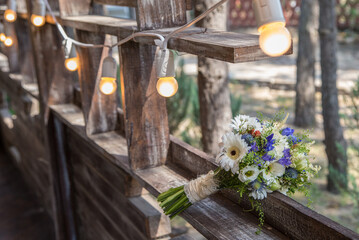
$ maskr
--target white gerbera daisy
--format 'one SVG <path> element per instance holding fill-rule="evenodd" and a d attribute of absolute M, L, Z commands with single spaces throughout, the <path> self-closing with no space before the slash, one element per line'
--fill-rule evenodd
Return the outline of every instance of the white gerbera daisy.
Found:
<path fill-rule="evenodd" d="M 235 134 L 232 132 L 228 132 L 230 133 L 225 134 L 222 138 L 223 145 L 222 152 L 217 159 L 217 161 L 219 161 L 221 167 L 227 171 L 231 170 L 233 174 L 234 174 L 238 173 L 239 167 L 239 163 L 244 157 L 248 152 L 250 148 L 245 141 L 241 137 L 242 135 Z"/>
<path fill-rule="evenodd" d="M 253 129 L 256 131 L 258 131 L 256 130 L 262 131 L 262 129 L 261 125 L 257 120 L 256 118 L 251 117 L 243 115 L 239 115 L 232 119 L 231 125 L 229 126 L 235 130 L 235 131 L 242 132 Z"/>
<path fill-rule="evenodd" d="M 251 182 L 257 179 L 257 178 L 260 173 L 260 172 L 257 166 L 248 166 L 244 168 L 239 172 L 239 176 L 238 177 L 240 181 L 245 182 L 249 181 Z"/>

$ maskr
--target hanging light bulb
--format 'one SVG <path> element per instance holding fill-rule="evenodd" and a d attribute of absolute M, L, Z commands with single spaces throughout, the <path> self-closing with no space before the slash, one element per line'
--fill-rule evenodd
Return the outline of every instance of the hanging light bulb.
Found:
<path fill-rule="evenodd" d="M 3 42 L 6 40 L 6 35 L 4 33 L 0 33 L 0 41 Z"/>
<path fill-rule="evenodd" d="M 117 64 L 114 58 L 109 54 L 110 55 L 105 58 L 104 59 L 102 65 L 102 71 L 101 78 L 99 86 L 100 92 L 106 95 L 110 95 L 114 93 L 116 91 L 117 87 L 116 79 L 117 71 Z"/>
<path fill-rule="evenodd" d="M 290 48 L 292 43 L 291 39 L 291 35 L 285 27 L 286 24 L 282 9 L 281 7 L 280 0 L 253 0 L 253 7 L 260 35 L 259 40 L 260 47 L 264 53 L 268 55 L 273 57 L 280 56 L 286 53 Z"/>
<path fill-rule="evenodd" d="M 16 6 L 16 1 L 14 0 L 8 0 L 7 3 L 7 10 L 5 10 L 4 15 L 5 20 L 9 22 L 13 22 L 17 19 Z"/>
<path fill-rule="evenodd" d="M 13 41 L 12 37 L 8 36 L 8 38 L 7 36 L 4 42 L 5 46 L 9 47 L 13 45 Z"/>
<path fill-rule="evenodd" d="M 32 10 L 31 21 L 34 26 L 39 27 L 43 26 L 45 24 L 45 20 L 46 8 L 44 3 L 43 0 L 35 0 L 34 2 L 33 0 Z"/>
<path fill-rule="evenodd" d="M 167 49 L 161 49 L 157 52 L 156 56 L 157 76 L 158 80 L 156 86 L 158 92 L 161 96 L 166 97 L 170 97 L 176 94 L 176 93 L 178 89 L 178 84 L 175 78 L 174 63 L 174 59 L 173 52 Z"/>
<path fill-rule="evenodd" d="M 69 58 L 65 60 L 65 67 L 70 71 L 76 71 L 78 68 L 78 60 L 75 56 L 74 58 Z"/>

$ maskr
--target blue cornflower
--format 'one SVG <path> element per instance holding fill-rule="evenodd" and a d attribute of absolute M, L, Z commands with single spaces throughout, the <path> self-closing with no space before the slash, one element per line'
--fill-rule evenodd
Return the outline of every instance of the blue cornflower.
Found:
<path fill-rule="evenodd" d="M 294 131 L 295 130 L 288 127 L 283 129 L 282 128 L 281 135 L 285 136 L 289 136 L 293 135 Z"/>
<path fill-rule="evenodd" d="M 262 156 L 262 159 L 265 161 L 269 162 L 274 160 L 275 158 L 270 155 L 266 153 L 266 154 Z"/>
<path fill-rule="evenodd" d="M 254 157 L 254 163 L 258 165 L 260 167 L 262 167 L 263 162 L 260 156 L 255 154 L 254 155 L 255 159 Z"/>
<path fill-rule="evenodd" d="M 290 167 L 286 169 L 285 172 L 285 176 L 289 177 L 290 178 L 296 179 L 298 176 L 298 171 L 295 169 Z"/>
<path fill-rule="evenodd" d="M 278 161 L 281 165 L 286 166 L 292 165 L 291 164 L 291 159 L 290 161 L 291 156 L 290 153 L 290 149 L 285 149 L 283 152 L 283 157 Z"/>
<path fill-rule="evenodd" d="M 302 140 L 297 138 L 295 135 L 290 135 L 292 136 L 288 136 L 288 139 L 293 145 L 298 143 L 302 141 Z"/>
<path fill-rule="evenodd" d="M 267 137 L 266 138 L 267 142 L 265 148 L 266 151 L 268 152 L 274 149 L 275 139 L 273 139 L 274 134 L 272 134 Z"/>
<path fill-rule="evenodd" d="M 257 145 L 255 140 L 250 146 L 251 147 L 249 151 L 250 152 L 257 152 L 259 150 Z"/>
<path fill-rule="evenodd" d="M 251 146 L 251 142 L 252 143 L 254 139 L 252 135 L 250 134 L 243 134 L 241 138 L 245 140 L 246 143 L 250 146 Z"/>

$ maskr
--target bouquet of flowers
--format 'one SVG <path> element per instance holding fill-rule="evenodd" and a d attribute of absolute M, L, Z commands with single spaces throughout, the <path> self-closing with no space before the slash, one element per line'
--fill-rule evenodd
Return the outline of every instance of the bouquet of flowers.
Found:
<path fill-rule="evenodd" d="M 216 170 L 191 181 L 187 184 L 176 188 L 172 188 L 158 196 L 158 200 L 165 213 L 172 218 L 180 213 L 195 203 L 205 198 L 221 189 L 232 189 L 237 191 L 241 197 L 246 194 L 251 202 L 253 207 L 259 212 L 259 232 L 264 222 L 264 215 L 262 211 L 260 201 L 266 198 L 268 193 L 278 191 L 284 194 L 292 194 L 297 191 L 301 191 L 308 195 L 308 188 L 311 178 L 318 173 L 320 167 L 311 165 L 309 156 L 310 146 L 315 142 L 309 139 L 308 134 L 294 134 L 294 130 L 283 126 L 288 116 L 284 119 L 278 114 L 274 119 L 267 121 L 263 120 L 263 117 L 255 118 L 243 115 L 239 115 L 233 119 L 230 126 L 232 130 L 224 135 L 220 144 L 221 150 L 215 159 L 219 166 Z"/>

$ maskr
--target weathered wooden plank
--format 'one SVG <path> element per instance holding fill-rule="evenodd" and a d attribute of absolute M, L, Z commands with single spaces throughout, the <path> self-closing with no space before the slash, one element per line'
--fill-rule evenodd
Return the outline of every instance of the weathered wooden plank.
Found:
<path fill-rule="evenodd" d="M 172 231 L 168 227 L 169 219 L 158 208 L 157 202 L 149 200 L 148 198 L 140 196 L 134 197 L 127 199 L 125 195 L 126 193 L 122 188 L 127 188 L 125 176 L 121 176 L 112 174 L 110 175 L 95 166 L 92 166 L 91 162 L 96 156 L 89 154 L 84 155 L 82 149 L 72 148 L 71 153 L 72 170 L 75 181 L 85 187 L 94 200 L 95 200 L 104 204 L 99 205 L 103 212 L 112 217 L 113 221 L 116 222 L 123 221 L 129 224 L 128 228 L 135 228 L 139 230 L 149 238 L 154 238 L 163 236 L 168 234 Z M 116 172 L 116 166 L 102 159 L 102 165 L 107 165 L 108 169 L 113 168 Z M 72 146 L 72 141 L 70 141 L 68 146 Z M 167 228 L 161 227 L 165 224 Z M 74 141 L 78 143 L 75 137 Z"/>
<path fill-rule="evenodd" d="M 67 0 L 58 0 L 60 12 L 61 17 L 66 16 L 76 15 L 80 15 L 89 14 L 91 9 L 91 0 L 83 0 L 79 1 Z"/>
<path fill-rule="evenodd" d="M 255 233 L 258 223 L 257 218 L 250 213 L 241 211 L 243 210 L 236 204 L 227 199 L 217 195 L 215 195 L 192 206 L 181 215 L 204 236 L 210 239 L 235 239 L 239 237 L 243 239 L 287 239 L 275 229 L 268 229 L 269 225 L 266 225 L 261 235 L 256 235 Z M 145 183 L 148 189 L 152 194 L 156 195 L 167 190 L 171 187 L 176 187 L 188 182 L 188 180 L 179 175 L 174 171 L 164 166 L 137 171 L 136 173 Z"/>
<path fill-rule="evenodd" d="M 215 59 L 233 63 L 253 61 L 270 58 L 270 57 L 263 53 L 259 46 L 259 35 L 240 33 L 219 31 L 194 27 L 192 27 L 171 38 L 168 44 L 168 48 L 178 51 Z M 124 38 L 128 36 L 138 29 L 135 21 L 126 19 L 120 19 L 111 17 L 90 15 L 92 16 L 74 16 L 62 18 L 63 24 L 77 29 L 106 34 L 116 35 L 120 38 Z M 161 29 L 145 31 L 145 32 L 162 34 L 164 36 L 177 28 L 163 28 Z M 136 42 L 150 44 L 154 45 L 154 37 L 137 37 Z M 294 51 L 292 48 L 285 54 L 290 54 Z"/>
<path fill-rule="evenodd" d="M 108 204 L 96 194 L 91 194 L 89 191 L 92 189 L 88 189 L 84 186 L 75 180 L 75 194 L 77 201 L 77 205 L 87 205 L 86 211 L 89 212 L 91 211 L 95 213 L 96 219 L 100 220 L 101 223 L 114 239 L 130 239 L 134 240 L 147 239 L 139 230 L 134 227 L 124 214 L 119 214 L 115 211 L 106 211 L 104 207 Z M 84 214 L 80 217 L 84 218 L 88 214 Z"/>
<path fill-rule="evenodd" d="M 155 29 L 167 27 L 174 27 L 184 25 L 186 22 L 186 0 L 178 0 L 174 1 L 170 0 L 165 1 L 161 0 L 153 0 L 149 1 L 145 0 L 137 0 L 137 4 L 136 15 L 138 29 L 141 31 L 151 29 Z"/>
<path fill-rule="evenodd" d="M 34 67 L 34 61 L 32 53 L 31 44 L 29 40 L 30 36 L 29 27 L 27 20 L 22 19 L 18 18 L 16 22 L 13 24 L 15 24 L 15 28 L 18 44 L 18 56 L 17 56 L 19 63 L 19 69 L 23 79 L 23 83 L 35 83 L 36 79 Z"/>
<path fill-rule="evenodd" d="M 82 95 L 81 93 L 82 101 L 82 108 L 84 113 L 86 125 L 86 132 L 90 135 L 115 130 L 116 126 L 117 114 L 116 110 L 117 108 L 117 103 L 116 94 L 106 95 L 101 93 L 98 87 L 101 78 L 102 66 L 102 61 L 108 54 L 109 50 L 108 48 L 100 49 L 93 49 L 77 47 L 79 59 L 79 79 Z M 79 41 L 103 44 L 110 44 L 111 40 L 111 36 L 107 36 L 105 40 L 102 36 L 89 32 L 77 30 L 76 35 Z"/>
<path fill-rule="evenodd" d="M 93 1 L 100 4 L 115 5 L 120 6 L 137 7 L 137 0 L 95 0 Z"/>
<path fill-rule="evenodd" d="M 126 139 L 114 132 L 109 132 L 95 135 L 91 136 L 87 136 L 85 132 L 85 127 L 84 118 L 81 109 L 74 105 L 70 104 L 66 104 L 62 105 L 56 105 L 50 106 L 59 119 L 63 122 L 78 135 L 81 137 L 82 141 L 86 142 L 87 145 L 97 151 L 103 157 L 107 159 L 116 165 L 121 167 L 121 169 L 128 173 L 132 173 L 131 172 L 127 155 L 127 146 Z"/>

